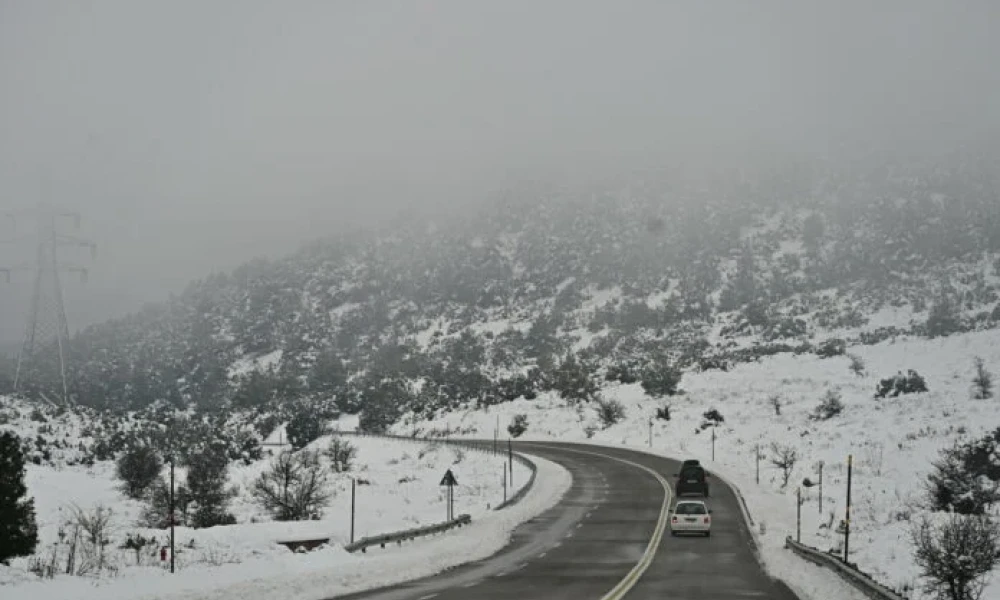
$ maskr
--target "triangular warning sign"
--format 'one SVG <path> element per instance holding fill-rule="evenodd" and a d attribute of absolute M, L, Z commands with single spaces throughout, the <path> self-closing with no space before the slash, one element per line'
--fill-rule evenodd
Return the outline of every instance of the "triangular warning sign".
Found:
<path fill-rule="evenodd" d="M 447 485 L 452 486 L 458 485 L 457 481 L 454 475 L 449 468 L 444 475 L 439 485 L 443 486 Z"/>

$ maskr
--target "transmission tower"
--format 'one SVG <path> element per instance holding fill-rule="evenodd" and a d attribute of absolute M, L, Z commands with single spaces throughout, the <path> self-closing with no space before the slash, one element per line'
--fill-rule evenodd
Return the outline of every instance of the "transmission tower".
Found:
<path fill-rule="evenodd" d="M 35 258 L 31 262 L 0 269 L 9 280 L 13 271 L 30 271 L 34 273 L 34 286 L 21 350 L 18 356 L 14 380 L 14 391 L 39 396 L 52 403 L 51 396 L 55 396 L 68 405 L 70 398 L 67 374 L 67 346 L 69 331 L 60 276 L 64 272 L 79 273 L 82 281 L 87 282 L 87 268 L 59 261 L 59 249 L 65 247 L 85 247 L 90 249 L 92 258 L 96 258 L 96 244 L 90 240 L 59 232 L 59 226 L 65 218 L 72 219 L 75 229 L 79 229 L 81 218 L 79 213 L 63 211 L 44 203 L 32 209 L 4 212 L 16 229 L 20 219 L 34 220 L 37 228 L 33 241 L 35 245 Z"/>

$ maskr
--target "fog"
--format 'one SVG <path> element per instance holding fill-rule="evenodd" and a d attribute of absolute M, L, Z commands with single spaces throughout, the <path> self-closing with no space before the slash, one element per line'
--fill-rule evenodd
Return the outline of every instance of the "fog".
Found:
<path fill-rule="evenodd" d="M 71 327 L 115 316 L 183 288 L 187 281 L 260 255 L 277 255 L 317 236 L 385 221 L 403 210 L 429 212 L 468 207 L 525 178 L 576 179 L 680 161 L 703 165 L 836 152 L 861 144 L 895 148 L 928 147 L 996 133 L 1000 123 L 999 4 L 990 0 L 850 2 L 511 1 L 337 2 L 83 0 L 42 2 L 0 1 L 0 209 L 49 201 L 83 213 L 82 233 L 101 247 L 86 287 L 67 281 Z M 19 337 L 31 278 L 23 272 L 0 290 L 0 340 Z M 18 254 L 4 243 L 0 265 Z"/>

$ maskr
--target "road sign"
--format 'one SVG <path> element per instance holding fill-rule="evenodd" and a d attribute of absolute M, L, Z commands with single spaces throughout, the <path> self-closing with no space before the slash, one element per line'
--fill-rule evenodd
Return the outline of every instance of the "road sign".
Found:
<path fill-rule="evenodd" d="M 458 485 L 457 481 L 452 471 L 449 468 L 444 475 L 439 485 L 444 486 L 453 486 Z"/>

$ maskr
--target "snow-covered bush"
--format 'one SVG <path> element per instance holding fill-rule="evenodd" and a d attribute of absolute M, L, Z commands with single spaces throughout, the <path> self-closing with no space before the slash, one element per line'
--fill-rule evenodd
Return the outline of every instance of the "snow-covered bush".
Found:
<path fill-rule="evenodd" d="M 835 390 L 828 390 L 821 401 L 812 414 L 812 418 L 818 420 L 828 420 L 842 413 L 844 407 L 842 402 L 840 393 Z"/>
<path fill-rule="evenodd" d="M 882 379 L 877 386 L 876 394 L 876 398 L 895 397 L 907 394 L 926 392 L 928 391 L 925 379 L 915 371 L 911 369 L 905 374 L 900 372 L 889 378 Z"/>
<path fill-rule="evenodd" d="M 665 362 L 659 362 L 649 366 L 643 370 L 641 378 L 641 385 L 645 393 L 654 398 L 660 398 L 666 396 L 672 396 L 676 394 L 682 376 L 680 371 Z"/>
<path fill-rule="evenodd" d="M 858 377 L 863 377 L 866 372 L 866 365 L 863 359 L 859 356 L 852 354 L 847 356 L 850 360 L 849 368 L 854 375 Z"/>
<path fill-rule="evenodd" d="M 521 436 L 527 431 L 528 425 L 527 414 L 516 414 L 513 418 L 512 422 L 508 425 L 507 429 L 512 438 L 516 438 Z"/>
<path fill-rule="evenodd" d="M 984 361 L 981 357 L 976 357 L 974 362 L 975 370 L 976 371 L 973 380 L 973 397 L 976 399 L 990 399 L 993 395 L 993 378 L 991 373 L 986 369 Z"/>
<path fill-rule="evenodd" d="M 819 345 L 816 350 L 816 355 L 822 358 L 830 358 L 843 355 L 846 353 L 847 345 L 843 339 L 837 338 L 832 338 L 826 340 Z"/>
<path fill-rule="evenodd" d="M 1000 524 L 990 517 L 953 514 L 936 523 L 926 516 L 911 531 L 915 563 L 921 568 L 925 582 L 924 591 L 937 598 L 949 600 L 977 600 L 981 596 L 990 573 L 1000 562 Z"/>
<path fill-rule="evenodd" d="M 617 423 L 624 418 L 626 413 L 624 405 L 619 400 L 600 398 L 597 401 L 597 412 L 602 424 L 606 428 L 610 427 Z"/>
<path fill-rule="evenodd" d="M 929 504 L 933 510 L 944 511 L 951 511 L 962 514 L 983 514 L 987 509 L 1000 501 L 1000 428 L 977 440 L 973 440 L 942 450 L 939 459 L 934 463 L 932 472 L 928 476 Z"/>

